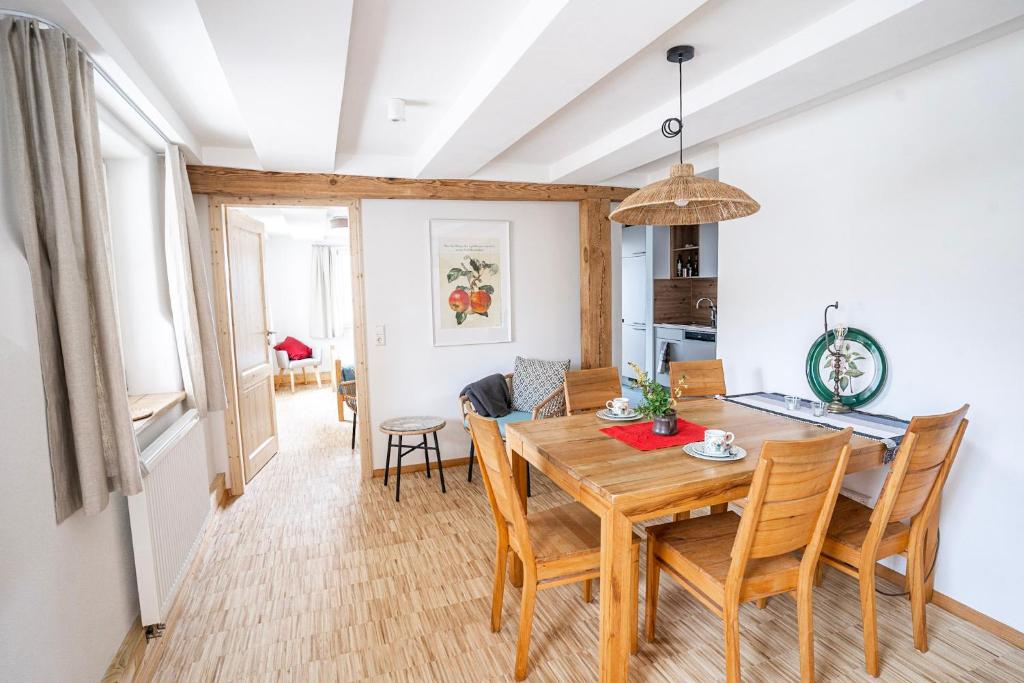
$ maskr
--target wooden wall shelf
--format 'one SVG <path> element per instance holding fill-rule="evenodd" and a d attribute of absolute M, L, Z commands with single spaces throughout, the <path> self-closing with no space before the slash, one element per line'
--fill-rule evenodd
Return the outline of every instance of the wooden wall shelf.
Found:
<path fill-rule="evenodd" d="M 685 279 L 699 276 L 700 270 L 700 255 L 699 251 L 700 225 L 670 226 L 670 256 L 669 271 L 671 279 Z M 687 269 L 696 271 L 697 275 L 684 275 Z"/>

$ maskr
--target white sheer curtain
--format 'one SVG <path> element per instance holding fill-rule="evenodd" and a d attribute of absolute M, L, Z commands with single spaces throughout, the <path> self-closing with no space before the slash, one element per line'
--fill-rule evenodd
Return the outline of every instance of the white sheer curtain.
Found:
<path fill-rule="evenodd" d="M 315 244 L 312 251 L 312 275 L 310 325 L 310 333 L 313 338 L 328 340 L 339 344 L 344 348 L 351 347 L 352 335 L 351 275 L 349 251 L 346 246 Z"/>
<path fill-rule="evenodd" d="M 32 282 L 57 523 L 84 507 L 85 514 L 97 514 L 107 506 L 111 489 L 130 494 L 141 492 L 139 456 L 127 399 L 126 382 L 115 299 L 110 238 L 100 147 L 92 68 L 80 44 L 56 29 L 40 29 L 34 21 L 11 17 L 0 19 L 0 122 L 4 141 L 0 171 L 13 222 L 19 226 Z"/>
<path fill-rule="evenodd" d="M 165 250 L 172 314 L 184 387 L 190 401 L 203 417 L 210 411 L 225 410 L 226 402 L 206 261 L 184 159 L 177 145 L 167 145 L 165 159 Z"/>

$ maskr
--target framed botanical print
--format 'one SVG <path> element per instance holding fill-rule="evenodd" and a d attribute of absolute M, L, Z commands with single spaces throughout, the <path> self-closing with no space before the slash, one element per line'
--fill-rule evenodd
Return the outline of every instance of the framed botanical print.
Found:
<path fill-rule="evenodd" d="M 512 341 L 509 236 L 509 221 L 430 219 L 429 224 L 431 295 L 433 329 L 433 342 L 436 346 L 507 342 Z"/>

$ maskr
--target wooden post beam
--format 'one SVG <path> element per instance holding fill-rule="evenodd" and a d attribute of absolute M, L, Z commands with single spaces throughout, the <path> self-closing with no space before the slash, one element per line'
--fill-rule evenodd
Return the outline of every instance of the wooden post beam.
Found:
<path fill-rule="evenodd" d="M 215 194 L 242 197 L 256 196 L 280 198 L 324 199 L 439 199 L 468 200 L 573 201 L 588 199 L 621 200 L 633 192 L 632 188 L 593 185 L 514 182 L 456 179 L 411 179 L 316 173 L 278 172 L 207 166 L 187 166 L 192 194 Z"/>
<path fill-rule="evenodd" d="M 611 250 L 610 201 L 606 199 L 588 199 L 579 201 L 580 235 L 580 303 L 581 325 L 581 368 L 609 367 L 612 363 L 611 278 Z"/>

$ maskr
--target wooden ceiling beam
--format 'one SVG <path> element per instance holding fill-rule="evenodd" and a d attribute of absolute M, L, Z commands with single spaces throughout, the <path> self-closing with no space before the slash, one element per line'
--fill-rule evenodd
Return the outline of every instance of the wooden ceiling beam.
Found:
<path fill-rule="evenodd" d="M 514 201 L 578 201 L 587 199 L 620 201 L 633 192 L 635 188 L 574 184 L 553 184 L 459 179 L 411 179 L 317 173 L 278 172 L 209 166 L 191 165 L 187 167 L 192 193 L 197 194 L 211 194 L 240 197 L 253 196 L 304 199 L 428 199 Z"/>

